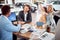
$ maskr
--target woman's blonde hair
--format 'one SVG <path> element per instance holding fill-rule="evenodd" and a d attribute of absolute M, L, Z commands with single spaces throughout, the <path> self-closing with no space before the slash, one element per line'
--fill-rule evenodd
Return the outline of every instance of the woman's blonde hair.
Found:
<path fill-rule="evenodd" d="M 49 13 L 53 12 L 53 8 L 52 5 L 48 5 L 47 8 L 47 12 Z"/>

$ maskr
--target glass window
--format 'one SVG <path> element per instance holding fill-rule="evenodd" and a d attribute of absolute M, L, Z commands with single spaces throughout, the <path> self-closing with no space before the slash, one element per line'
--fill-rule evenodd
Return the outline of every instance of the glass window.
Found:
<path fill-rule="evenodd" d="M 54 4 L 60 4 L 60 1 L 54 1 L 53 5 Z"/>

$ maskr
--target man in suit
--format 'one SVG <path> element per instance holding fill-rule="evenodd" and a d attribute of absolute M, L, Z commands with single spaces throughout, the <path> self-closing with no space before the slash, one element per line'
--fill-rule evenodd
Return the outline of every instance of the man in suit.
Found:
<path fill-rule="evenodd" d="M 20 11 L 18 17 L 18 18 L 23 24 L 28 23 L 30 23 L 32 20 L 30 9 L 31 9 L 29 5 L 24 5 L 23 10 L 24 11 Z"/>
<path fill-rule="evenodd" d="M 2 14 L 0 18 L 0 40 L 12 40 L 13 39 L 12 36 L 13 32 L 19 32 L 21 26 L 20 23 L 21 25 L 20 21 L 17 26 L 14 26 L 10 20 L 9 21 L 8 17 L 10 14 L 10 7 L 7 5 L 5 5 L 1 8 Z"/>

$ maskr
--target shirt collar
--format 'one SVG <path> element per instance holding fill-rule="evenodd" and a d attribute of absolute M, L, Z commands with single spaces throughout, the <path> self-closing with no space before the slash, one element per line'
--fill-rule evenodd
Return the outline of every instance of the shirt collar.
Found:
<path fill-rule="evenodd" d="M 8 18 L 6 16 L 2 15 L 2 16 L 8 20 Z"/>
<path fill-rule="evenodd" d="M 25 13 L 23 13 L 27 15 L 29 13 L 27 12 Z"/>

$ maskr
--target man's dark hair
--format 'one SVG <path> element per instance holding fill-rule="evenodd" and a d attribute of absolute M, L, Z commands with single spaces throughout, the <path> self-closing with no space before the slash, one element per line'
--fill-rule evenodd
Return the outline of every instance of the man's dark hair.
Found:
<path fill-rule="evenodd" d="M 30 5 L 27 5 L 27 4 L 23 6 L 23 10 L 26 5 L 29 9 L 30 12 L 31 8 Z"/>
<path fill-rule="evenodd" d="M 2 10 L 2 15 L 6 15 L 9 11 L 10 13 L 10 6 L 6 5 L 4 5 L 3 7 L 2 5 L 1 12 Z"/>

